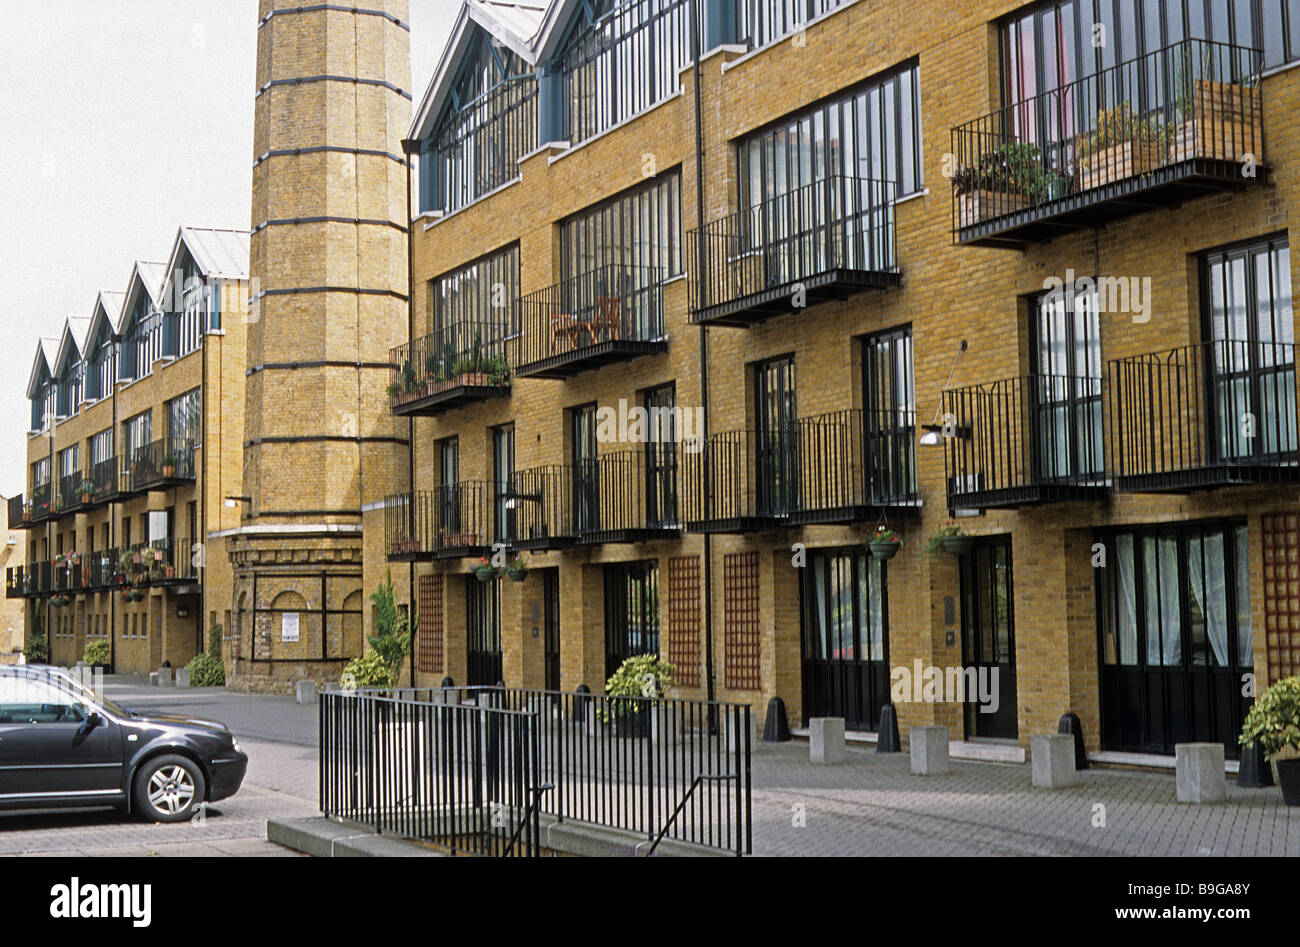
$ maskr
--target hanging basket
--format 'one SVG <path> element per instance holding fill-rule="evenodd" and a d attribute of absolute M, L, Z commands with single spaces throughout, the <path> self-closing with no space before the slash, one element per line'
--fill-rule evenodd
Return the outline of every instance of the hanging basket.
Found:
<path fill-rule="evenodd" d="M 508 568 L 505 572 L 506 577 L 513 582 L 522 582 L 526 580 L 528 576 L 528 569 L 514 569 Z"/>
<path fill-rule="evenodd" d="M 974 541 L 973 537 L 967 536 L 955 536 L 951 537 L 944 537 L 941 542 L 944 551 L 950 555 L 956 556 L 960 556 L 968 554 L 974 546 Z"/>
<path fill-rule="evenodd" d="M 491 567 L 482 567 L 473 569 L 476 578 L 482 583 L 489 583 L 495 581 L 498 577 L 498 573 L 496 569 Z"/>
<path fill-rule="evenodd" d="M 903 543 L 895 541 L 873 541 L 868 543 L 868 547 L 874 560 L 887 561 L 895 557 L 901 549 Z"/>

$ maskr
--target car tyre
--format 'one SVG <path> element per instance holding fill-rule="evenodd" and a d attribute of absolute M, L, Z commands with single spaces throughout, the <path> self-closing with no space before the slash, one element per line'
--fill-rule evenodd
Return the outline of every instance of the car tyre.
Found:
<path fill-rule="evenodd" d="M 201 768 L 189 758 L 178 755 L 164 755 L 148 761 L 137 773 L 134 784 L 134 795 L 136 811 L 144 820 L 168 823 L 182 822 L 191 818 L 206 799 L 206 784 Z"/>

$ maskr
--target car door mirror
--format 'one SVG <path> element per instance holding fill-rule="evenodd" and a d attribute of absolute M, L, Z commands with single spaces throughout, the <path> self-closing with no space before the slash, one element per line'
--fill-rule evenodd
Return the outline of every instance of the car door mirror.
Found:
<path fill-rule="evenodd" d="M 91 711 L 84 719 L 78 731 L 78 736 L 84 736 L 88 734 L 103 723 L 102 717 L 96 712 Z"/>

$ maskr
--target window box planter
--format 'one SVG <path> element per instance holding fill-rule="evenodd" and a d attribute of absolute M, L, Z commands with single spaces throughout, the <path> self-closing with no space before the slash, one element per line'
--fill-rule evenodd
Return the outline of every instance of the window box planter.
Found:
<path fill-rule="evenodd" d="M 1081 189 L 1086 191 L 1147 173 L 1164 163 L 1164 152 L 1159 143 L 1155 141 L 1134 139 L 1106 148 L 1079 160 L 1079 174 Z"/>
<path fill-rule="evenodd" d="M 980 189 L 957 194 L 958 208 L 958 224 L 960 228 L 965 228 L 1027 209 L 1031 205 L 1023 196 L 1015 192 Z"/>
<path fill-rule="evenodd" d="M 1190 112 L 1191 119 L 1171 128 L 1169 160 L 1174 163 L 1196 158 L 1242 162 L 1248 153 L 1253 153 L 1262 147 L 1262 112 L 1257 90 L 1234 84 L 1198 78 L 1195 83 L 1190 102 L 1179 103 L 1183 114 Z"/>

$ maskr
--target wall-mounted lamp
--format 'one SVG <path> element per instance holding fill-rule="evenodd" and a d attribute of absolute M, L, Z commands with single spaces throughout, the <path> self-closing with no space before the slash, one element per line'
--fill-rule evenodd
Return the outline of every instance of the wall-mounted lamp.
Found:
<path fill-rule="evenodd" d="M 227 496 L 223 505 L 227 508 L 236 508 L 240 503 L 251 504 L 252 500 L 250 497 L 242 496 Z"/>
<path fill-rule="evenodd" d="M 919 440 L 920 446 L 927 447 L 943 446 L 946 437 L 945 426 L 938 423 L 942 412 L 943 405 L 941 397 L 932 423 L 922 427 L 925 432 Z M 955 357 L 947 380 L 941 392 L 946 392 L 950 385 L 958 363 L 963 354 L 968 350 L 968 341 L 963 339 L 960 344 L 959 349 Z M 969 437 L 970 432 L 969 428 L 958 428 L 955 432 L 956 437 Z"/>

